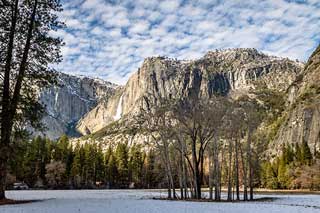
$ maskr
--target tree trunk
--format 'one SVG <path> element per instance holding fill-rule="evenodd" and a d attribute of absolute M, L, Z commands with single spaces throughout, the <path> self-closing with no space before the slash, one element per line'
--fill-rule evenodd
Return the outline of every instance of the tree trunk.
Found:
<path fill-rule="evenodd" d="M 249 186 L 250 188 L 250 200 L 253 200 L 254 199 L 253 194 L 253 187 L 254 189 L 253 182 L 253 172 L 252 163 L 249 164 L 251 164 L 249 168 L 250 174 Z"/>
<path fill-rule="evenodd" d="M 204 176 L 204 150 L 202 149 L 203 150 L 199 153 L 201 153 L 199 157 L 200 157 L 200 171 L 199 186 L 199 199 L 201 199 L 201 187 L 203 182 Z"/>
<path fill-rule="evenodd" d="M 180 169 L 179 174 L 180 172 L 179 177 L 180 193 L 180 198 L 183 199 L 184 199 L 184 188 L 185 190 L 184 183 L 184 167 L 183 169 L 184 165 L 183 167 L 184 162 L 184 158 L 182 149 L 181 148 L 179 163 L 179 171 Z"/>
<path fill-rule="evenodd" d="M 17 78 L 16 83 L 14 89 L 11 106 L 10 112 L 12 120 L 15 117 L 16 111 L 18 104 L 20 96 L 20 93 L 24 76 L 25 76 L 25 72 L 27 68 L 27 62 L 31 45 L 31 40 L 33 36 L 33 29 L 35 18 L 37 7 L 38 2 L 39 1 L 35 0 L 34 6 L 30 19 L 27 36 L 26 43 L 24 49 L 23 55 L 21 61 Z"/>
<path fill-rule="evenodd" d="M 213 154 L 214 162 L 214 177 L 215 195 L 215 200 L 218 201 L 220 200 L 220 182 L 219 184 L 220 177 L 220 173 L 219 158 L 218 145 L 216 140 L 214 143 L 214 150 Z"/>
<path fill-rule="evenodd" d="M 232 144 L 230 139 L 229 142 L 229 148 L 228 150 L 229 154 L 228 159 L 229 157 L 228 162 L 228 187 L 227 196 L 227 200 L 230 201 L 232 200 L 232 185 L 231 181 L 232 171 Z"/>
<path fill-rule="evenodd" d="M 195 196 L 196 194 L 196 199 L 201 199 L 201 187 L 199 169 L 196 169 L 196 174 L 195 179 L 196 179 L 195 183 L 196 187 L 195 186 L 196 190 L 195 192 L 196 192 Z"/>
<path fill-rule="evenodd" d="M 167 185 L 168 195 L 168 199 L 171 199 L 172 198 L 171 187 L 169 175 L 167 173 L 167 181 L 168 187 Z"/>
<path fill-rule="evenodd" d="M 6 177 L 7 171 L 8 151 L 10 144 L 10 140 L 12 129 L 12 125 L 13 121 L 12 120 L 14 116 L 11 116 L 11 112 L 10 107 L 11 109 L 10 98 L 10 73 L 13 54 L 13 50 L 16 24 L 17 20 L 18 6 L 18 0 L 15 0 L 14 9 L 13 7 L 9 39 L 7 50 L 5 67 L 4 71 L 3 88 L 1 110 L 2 108 L 1 117 L 1 141 L 0 147 L 1 145 L 0 154 L 1 158 L 0 159 L 0 200 L 5 199 Z"/>
<path fill-rule="evenodd" d="M 182 166 L 183 172 L 183 179 L 184 193 L 184 197 L 185 199 L 188 198 L 188 187 L 187 183 L 188 179 L 187 181 L 187 176 L 186 163 L 184 159 L 183 160 L 182 164 L 183 168 Z"/>
<path fill-rule="evenodd" d="M 242 150 L 243 149 L 240 149 L 242 161 L 243 169 L 244 186 L 243 199 L 245 201 L 249 200 L 248 199 L 248 160 L 247 161 L 244 157 L 244 154 Z M 248 151 L 249 138 L 250 136 L 248 135 L 246 146 L 246 153 L 248 159 Z"/>
<path fill-rule="evenodd" d="M 0 200 L 7 198 L 5 197 L 6 181 L 7 167 L 6 169 L 7 164 L 7 160 L 3 159 L 6 157 L 4 156 L 1 157 L 0 166 Z"/>
<path fill-rule="evenodd" d="M 236 195 L 236 200 L 240 201 L 240 194 L 239 177 L 239 161 L 238 157 L 239 159 L 238 148 L 238 139 L 236 139 L 235 144 L 235 179 Z"/>
<path fill-rule="evenodd" d="M 193 139 L 192 144 L 192 159 L 194 174 L 194 194 L 196 199 L 201 199 L 201 187 L 200 178 L 199 165 L 196 152 L 196 139 Z"/>
<path fill-rule="evenodd" d="M 209 153 L 209 199 L 212 200 L 213 198 L 213 158 L 212 154 L 213 152 L 210 148 Z"/>
<path fill-rule="evenodd" d="M 252 161 L 252 157 L 251 140 L 251 131 L 249 128 L 248 138 L 248 142 L 247 146 L 248 156 L 249 178 L 250 195 L 250 200 L 253 200 L 253 174 Z"/>
<path fill-rule="evenodd" d="M 170 194 L 168 194 L 168 196 L 170 195 L 169 199 L 170 197 L 171 199 L 171 188 L 173 192 L 173 198 L 176 198 L 176 196 L 174 184 L 171 165 L 170 161 L 169 150 L 169 149 L 167 141 L 165 139 L 163 140 L 164 146 L 164 150 L 165 162 L 168 178 L 168 188 L 170 192 Z"/>

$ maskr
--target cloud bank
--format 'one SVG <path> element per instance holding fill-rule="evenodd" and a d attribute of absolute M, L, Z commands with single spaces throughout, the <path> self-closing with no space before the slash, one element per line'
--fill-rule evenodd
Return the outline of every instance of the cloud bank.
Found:
<path fill-rule="evenodd" d="M 162 55 L 180 59 L 192 59 L 201 57 L 208 51 L 214 49 L 244 47 L 253 47 L 266 53 L 283 57 L 288 57 L 292 59 L 306 60 L 313 50 L 320 42 L 320 2 L 316 0 L 246 0 L 158 0 L 75 0 L 69 1 L 63 0 L 64 10 L 60 15 L 61 20 L 67 24 L 67 28 L 54 33 L 54 35 L 63 38 L 66 44 L 62 50 L 64 58 L 63 62 L 57 66 L 57 70 L 67 73 L 84 75 L 101 78 L 119 84 L 124 84 L 132 73 L 136 71 L 146 57 Z"/>

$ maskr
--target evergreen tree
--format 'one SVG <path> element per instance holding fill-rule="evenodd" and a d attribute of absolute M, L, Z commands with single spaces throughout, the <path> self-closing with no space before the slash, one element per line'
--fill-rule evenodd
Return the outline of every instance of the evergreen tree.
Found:
<path fill-rule="evenodd" d="M 57 12 L 62 11 L 62 6 L 58 0 L 33 0 L 31 1 L 7 0 L 1 1 L 0 14 L 0 24 L 1 28 L 0 43 L 1 49 L 0 60 L 0 64 L 2 76 L 1 80 L 0 123 L 0 199 L 4 199 L 5 195 L 7 167 L 8 159 L 12 157 L 10 150 L 14 136 L 18 132 L 22 132 L 27 124 L 37 129 L 41 129 L 41 117 L 44 113 L 44 108 L 38 101 L 37 95 L 38 88 L 42 88 L 55 81 L 54 68 L 50 64 L 61 62 L 60 48 L 62 44 L 61 38 L 53 38 L 51 32 L 60 28 L 62 24 L 58 19 Z"/>
<path fill-rule="evenodd" d="M 144 159 L 143 158 L 143 154 L 141 150 L 142 149 L 140 145 L 133 145 L 130 149 L 130 155 L 129 166 L 131 175 L 131 181 L 136 183 L 140 184 L 142 173 L 143 163 Z"/>
<path fill-rule="evenodd" d="M 85 169 L 86 185 L 91 187 L 94 185 L 95 181 L 96 167 L 95 163 L 96 159 L 96 153 L 95 146 L 96 145 L 87 143 L 84 145 L 85 155 Z"/>
<path fill-rule="evenodd" d="M 74 154 L 73 149 L 71 144 L 68 149 L 67 157 L 65 165 L 66 165 L 66 171 L 65 175 L 69 183 L 71 181 L 72 183 L 71 176 L 72 178 L 71 172 L 73 164 L 74 156 Z"/>
<path fill-rule="evenodd" d="M 117 161 L 113 153 L 111 153 L 109 157 L 108 163 L 106 169 L 107 167 L 107 178 L 109 186 L 109 187 L 113 187 L 113 185 L 117 183 L 118 177 Z"/>
<path fill-rule="evenodd" d="M 101 182 L 103 182 L 105 179 L 105 171 L 104 156 L 103 152 L 102 147 L 100 144 L 97 149 L 96 158 L 96 181 Z"/>
<path fill-rule="evenodd" d="M 104 162 L 105 172 L 104 170 L 105 181 L 106 183 L 110 182 L 109 164 L 110 158 L 111 160 L 111 155 L 113 154 L 112 152 L 112 148 L 110 147 L 109 146 L 106 152 L 105 153 L 104 158 Z"/>
<path fill-rule="evenodd" d="M 117 164 L 116 164 L 118 175 L 118 179 L 119 183 L 123 188 L 128 182 L 128 150 L 127 145 L 123 143 L 119 143 L 117 146 L 115 154 Z"/>
<path fill-rule="evenodd" d="M 286 159 L 286 164 L 289 164 L 294 161 L 294 157 L 295 157 L 294 151 L 291 145 L 287 144 L 289 145 L 286 145 L 285 153 Z"/>
<path fill-rule="evenodd" d="M 53 157 L 55 161 L 63 161 L 61 162 L 66 163 L 68 158 L 69 152 L 69 144 L 68 137 L 66 135 L 62 135 L 64 136 L 61 136 L 57 143 L 56 143 L 54 151 Z"/>
<path fill-rule="evenodd" d="M 81 182 L 81 162 L 80 149 L 80 145 L 81 144 L 77 143 L 74 150 L 74 156 L 72 164 L 70 173 L 70 177 L 72 178 L 73 185 L 78 188 Z"/>
<path fill-rule="evenodd" d="M 298 142 L 297 144 L 296 142 L 295 147 L 295 158 L 298 163 L 303 163 L 303 158 L 301 148 Z"/>
<path fill-rule="evenodd" d="M 285 156 L 281 156 L 278 169 L 278 178 L 279 186 L 283 189 L 287 188 L 288 175 L 287 174 L 287 166 L 285 158 Z"/>
<path fill-rule="evenodd" d="M 26 157 L 26 152 L 28 148 L 28 141 L 26 140 L 20 140 L 16 145 L 14 150 L 13 148 L 12 158 L 10 158 L 9 163 L 10 173 L 15 177 L 17 181 L 23 181 L 25 177 L 26 171 L 25 172 L 26 169 L 24 165 L 26 161 L 25 159 Z"/>
<path fill-rule="evenodd" d="M 153 150 L 149 150 L 149 151 L 146 155 L 144 162 L 143 170 L 144 178 L 143 183 L 144 181 L 144 187 L 148 188 L 152 188 L 156 186 L 155 183 L 156 182 L 157 182 L 156 178 L 155 169 L 155 155 Z"/>
<path fill-rule="evenodd" d="M 38 136 L 29 142 L 28 144 L 24 161 L 25 174 L 25 178 L 26 182 L 32 186 L 38 181 L 45 182 L 45 178 L 46 170 L 45 168 L 47 163 L 49 163 L 50 159 L 49 155 L 48 146 L 46 143 L 50 143 L 45 139 Z"/>
<path fill-rule="evenodd" d="M 276 189 L 279 187 L 278 182 L 278 180 L 275 172 L 273 168 L 272 169 L 272 164 L 269 162 L 268 161 L 265 165 L 265 175 L 266 179 L 265 181 L 265 185 L 267 188 Z"/>
<path fill-rule="evenodd" d="M 302 144 L 301 148 L 302 162 L 305 164 L 310 165 L 312 161 L 312 155 L 309 147 L 307 142 L 305 140 Z"/>
<path fill-rule="evenodd" d="M 79 164 L 80 170 L 79 175 L 81 183 L 81 186 L 86 186 L 87 184 L 87 173 L 86 168 L 87 170 L 86 165 L 87 165 L 86 162 L 86 152 L 84 146 L 80 146 L 79 153 Z"/>

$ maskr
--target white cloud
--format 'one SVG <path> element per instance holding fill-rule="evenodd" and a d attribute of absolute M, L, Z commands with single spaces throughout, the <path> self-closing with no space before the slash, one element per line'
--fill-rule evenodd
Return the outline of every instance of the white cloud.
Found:
<path fill-rule="evenodd" d="M 175 11 L 179 8 L 180 2 L 176 0 L 163 0 L 165 1 L 160 1 L 161 3 L 159 5 L 161 11 L 165 13 L 170 13 L 177 12 Z"/>
<path fill-rule="evenodd" d="M 52 35 L 63 38 L 66 44 L 62 51 L 65 60 L 57 67 L 60 71 L 76 74 L 83 74 L 91 76 L 97 76 L 116 83 L 124 84 L 129 77 L 141 64 L 145 57 L 161 55 L 183 59 L 199 58 L 208 51 L 216 48 L 253 47 L 270 54 L 296 59 L 305 60 L 319 42 L 320 5 L 317 0 L 310 0 L 304 4 L 299 4 L 282 0 L 267 0 L 258 2 L 254 0 L 249 0 L 245 2 L 241 0 L 218 0 L 214 1 L 210 0 L 138 0 L 134 1 L 124 0 L 112 4 L 108 1 L 101 0 L 69 1 L 64 0 L 65 9 L 61 14 L 60 18 L 66 22 L 69 28 L 56 32 L 52 32 Z"/>
<path fill-rule="evenodd" d="M 146 33 L 146 32 L 149 28 L 149 23 L 146 21 L 140 21 L 136 23 L 133 23 L 131 27 L 130 28 L 130 33 L 136 34 L 137 33 Z"/>

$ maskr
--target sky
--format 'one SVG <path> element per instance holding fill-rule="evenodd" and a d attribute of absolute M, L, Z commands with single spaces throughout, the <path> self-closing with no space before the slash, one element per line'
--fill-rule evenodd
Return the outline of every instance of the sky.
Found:
<path fill-rule="evenodd" d="M 145 57 L 158 56 L 166 56 L 181 59 L 196 59 L 201 57 L 210 50 L 241 47 L 248 48 L 255 48 L 267 54 L 306 61 L 312 52 L 320 42 L 320 0 L 315 0 L 62 0 L 64 11 L 59 14 L 61 20 L 65 22 L 67 27 L 52 34 L 64 39 L 65 45 L 62 49 L 63 61 L 57 66 L 57 70 L 66 73 L 96 77 L 119 84 L 125 84 L 128 79 L 142 64 Z"/>

